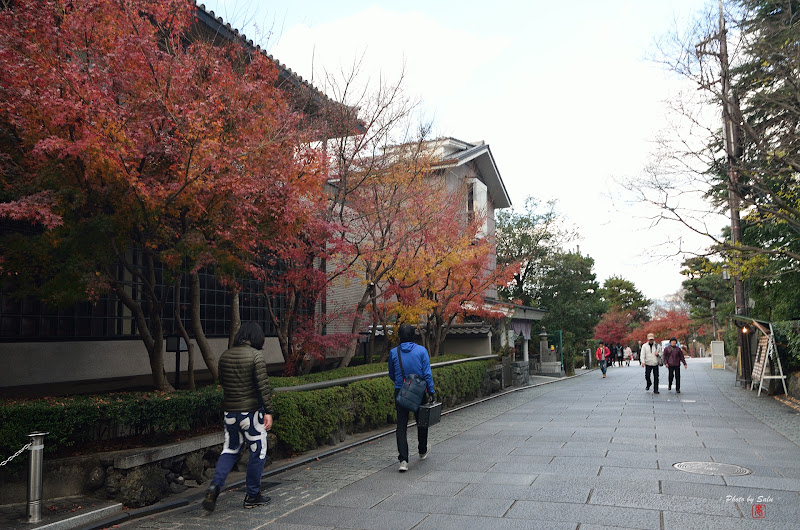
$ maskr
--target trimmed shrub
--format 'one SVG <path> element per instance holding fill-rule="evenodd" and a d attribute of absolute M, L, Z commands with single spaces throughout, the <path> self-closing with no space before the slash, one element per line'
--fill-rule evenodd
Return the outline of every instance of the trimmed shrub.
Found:
<path fill-rule="evenodd" d="M 195 391 L 115 393 L 105 395 L 45 398 L 30 400 L 7 400 L 0 403 L 0 457 L 4 458 L 12 454 L 28 441 L 27 434 L 35 430 L 49 432 L 44 449 L 49 455 L 65 448 L 78 447 L 86 443 L 134 435 L 160 433 L 165 434 L 221 424 L 222 389 L 218 386 L 208 386 Z M 359 381 L 345 386 L 327 388 L 311 391 L 273 393 L 275 420 L 273 429 L 281 452 L 292 454 L 300 453 L 325 444 L 339 432 L 359 433 L 396 422 L 392 383 L 387 376 Z M 497 362 L 493 360 L 462 363 L 433 369 L 433 376 L 438 398 L 448 407 L 479 397 L 486 370 Z M 272 386 L 286 386 L 277 378 L 272 378 Z M 296 384 L 310 382 L 301 377 Z M 27 461 L 20 456 L 14 463 Z"/>
<path fill-rule="evenodd" d="M 206 387 L 196 391 L 115 393 L 103 395 L 41 398 L 32 400 L 6 400 L 0 403 L 0 456 L 7 457 L 28 441 L 27 434 L 34 431 L 48 432 L 45 443 L 45 452 L 50 453 L 96 441 L 107 440 L 134 435 L 164 433 L 192 429 L 221 423 L 222 394 L 219 387 Z M 13 462 L 26 461 L 20 457 Z"/>

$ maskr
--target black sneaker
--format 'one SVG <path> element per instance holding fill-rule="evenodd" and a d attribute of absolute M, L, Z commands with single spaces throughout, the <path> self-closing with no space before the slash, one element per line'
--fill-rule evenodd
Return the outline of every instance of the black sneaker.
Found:
<path fill-rule="evenodd" d="M 656 394 L 660 394 L 661 393 L 657 390 L 656 390 L 652 393 Z"/>
<path fill-rule="evenodd" d="M 243 504 L 243 508 L 252 508 L 268 504 L 272 499 L 268 496 L 264 496 L 259 492 L 254 498 L 246 494 Z"/>
<path fill-rule="evenodd" d="M 676 394 L 677 392 L 679 395 L 680 391 L 681 390 L 676 390 Z"/>
<path fill-rule="evenodd" d="M 210 512 L 214 512 L 216 501 L 220 491 L 218 486 L 212 484 L 207 490 L 202 505 L 204 509 Z"/>

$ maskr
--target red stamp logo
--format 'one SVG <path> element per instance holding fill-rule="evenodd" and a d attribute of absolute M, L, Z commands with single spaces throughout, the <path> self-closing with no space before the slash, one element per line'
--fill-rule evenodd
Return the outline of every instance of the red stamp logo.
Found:
<path fill-rule="evenodd" d="M 762 519 L 766 518 L 766 508 L 765 504 L 752 504 L 752 518 L 757 519 Z"/>

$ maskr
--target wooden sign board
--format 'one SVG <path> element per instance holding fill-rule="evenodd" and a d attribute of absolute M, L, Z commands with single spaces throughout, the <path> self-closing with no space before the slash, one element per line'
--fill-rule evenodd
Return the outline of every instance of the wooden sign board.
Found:
<path fill-rule="evenodd" d="M 764 334 L 763 333 L 759 339 L 756 356 L 754 362 L 751 380 L 755 383 L 755 381 L 761 381 L 764 371 L 768 355 L 767 355 L 769 343 L 769 335 Z"/>

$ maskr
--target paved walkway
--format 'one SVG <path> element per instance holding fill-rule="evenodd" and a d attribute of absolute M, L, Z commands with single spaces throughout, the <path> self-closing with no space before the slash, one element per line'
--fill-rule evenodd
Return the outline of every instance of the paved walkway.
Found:
<path fill-rule="evenodd" d="M 707 360 L 689 359 L 689 369 L 683 371 L 681 395 L 666 390 L 666 369 L 662 369 L 661 395 L 644 391 L 643 370 L 637 366 L 609 368 L 606 380 L 597 371 L 584 376 L 515 392 L 446 416 L 431 431 L 432 453 L 424 462 L 412 455 L 409 472 L 398 474 L 393 435 L 305 467 L 265 479 L 279 483 L 266 491 L 274 499 L 270 505 L 250 510 L 242 509 L 243 490 L 222 492 L 215 512 L 207 515 L 198 504 L 122 525 L 127 528 L 192 529 L 196 528 L 275 529 L 385 528 L 444 529 L 586 529 L 609 528 L 676 529 L 707 528 L 799 528 L 800 518 L 800 414 L 774 400 L 734 386 L 732 372 L 712 371 Z M 753 474 L 744 476 L 691 474 L 674 468 L 673 464 L 684 461 L 718 462 L 747 467 Z"/>

